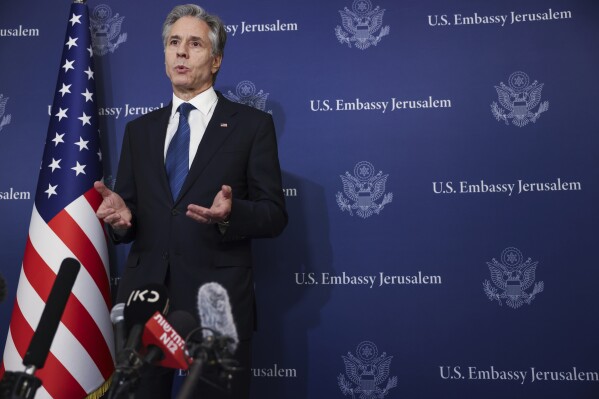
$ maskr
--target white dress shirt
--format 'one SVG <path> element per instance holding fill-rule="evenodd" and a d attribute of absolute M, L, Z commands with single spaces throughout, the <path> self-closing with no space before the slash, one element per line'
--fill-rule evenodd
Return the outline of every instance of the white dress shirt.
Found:
<path fill-rule="evenodd" d="M 219 97 L 211 86 L 210 88 L 199 94 L 189 101 L 195 108 L 190 111 L 188 118 L 190 129 L 189 166 L 190 168 L 197 151 L 198 147 L 204 134 L 206 128 L 212 116 Z M 173 94 L 172 105 L 173 103 L 172 111 L 167 128 L 164 150 L 164 159 L 166 160 L 167 149 L 177 129 L 179 121 L 179 115 L 178 108 L 184 101 Z"/>

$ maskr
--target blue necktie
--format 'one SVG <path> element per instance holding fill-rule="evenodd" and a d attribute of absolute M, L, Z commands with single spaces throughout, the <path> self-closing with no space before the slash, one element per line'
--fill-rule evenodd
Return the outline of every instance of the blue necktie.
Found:
<path fill-rule="evenodd" d="M 190 127 L 188 121 L 188 116 L 190 111 L 195 108 L 192 104 L 187 103 L 183 103 L 178 107 L 179 117 L 179 123 L 176 131 L 168 147 L 166 156 L 165 165 L 173 199 L 177 198 L 180 190 L 187 175 L 189 168 L 189 157 Z"/>

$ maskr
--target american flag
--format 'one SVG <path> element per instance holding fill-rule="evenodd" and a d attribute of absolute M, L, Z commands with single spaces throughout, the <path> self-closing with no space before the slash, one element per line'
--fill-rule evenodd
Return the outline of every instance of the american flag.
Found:
<path fill-rule="evenodd" d="M 114 368 L 113 330 L 109 315 L 111 306 L 109 279 L 109 264 L 106 235 L 95 211 L 101 202 L 101 197 L 93 188 L 93 182 L 102 178 L 101 158 L 92 46 L 88 10 L 85 4 L 73 3 L 70 10 L 62 56 L 33 209 L 17 292 L 0 372 L 9 371 L 24 371 L 23 359 L 40 318 L 62 260 L 68 257 L 76 258 L 82 266 L 67 304 L 44 367 L 34 374 L 44 382 L 37 392 L 36 398 L 74 399 L 98 396 L 104 391 Z"/>

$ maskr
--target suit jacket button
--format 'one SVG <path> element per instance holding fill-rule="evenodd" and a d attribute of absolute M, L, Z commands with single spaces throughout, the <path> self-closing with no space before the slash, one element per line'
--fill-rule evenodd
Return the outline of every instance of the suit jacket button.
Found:
<path fill-rule="evenodd" d="M 162 256 L 163 260 L 168 260 L 169 258 L 169 256 L 168 252 L 163 252 Z"/>
<path fill-rule="evenodd" d="M 180 214 L 179 210 L 176 208 L 175 208 L 171 210 L 171 214 L 172 216 L 176 216 Z"/>

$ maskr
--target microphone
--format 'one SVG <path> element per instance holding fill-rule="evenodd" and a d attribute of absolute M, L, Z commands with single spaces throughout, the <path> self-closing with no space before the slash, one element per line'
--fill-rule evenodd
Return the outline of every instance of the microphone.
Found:
<path fill-rule="evenodd" d="M 185 345 L 184 337 L 197 327 L 197 323 L 193 316 L 186 311 L 178 310 L 172 313 L 166 318 L 157 311 L 146 324 L 142 338 L 143 345 L 146 349 L 144 359 L 144 363 L 170 368 L 187 370 L 189 365 L 184 351 Z"/>
<path fill-rule="evenodd" d="M 215 282 L 203 284 L 199 289 L 197 298 L 201 327 L 191 332 L 186 343 L 188 355 L 194 359 L 189 367 L 189 372 L 176 399 L 184 399 L 193 398 L 194 391 L 197 386 L 206 366 L 219 372 L 228 382 L 233 378 L 231 372 L 239 370 L 237 363 L 232 357 L 239 343 L 237 331 L 233 318 L 228 293 L 223 286 Z M 199 342 L 193 339 L 198 331 L 202 331 L 202 338 Z"/>
<path fill-rule="evenodd" d="M 7 295 L 7 285 L 6 281 L 2 275 L 0 273 L 0 303 L 4 301 Z"/>
<path fill-rule="evenodd" d="M 197 299 L 199 312 L 204 338 L 216 335 L 216 337 L 227 337 L 227 347 L 231 355 L 234 353 L 239 342 L 236 327 L 234 322 L 229 298 L 227 290 L 221 285 L 215 282 L 205 284 L 200 287 Z"/>
<path fill-rule="evenodd" d="M 125 303 L 117 303 L 112 309 L 110 313 L 110 317 L 111 321 L 115 328 L 115 342 L 116 354 L 122 351 L 124 347 L 126 336 L 124 316 Z"/>
<path fill-rule="evenodd" d="M 132 291 L 124 304 L 123 313 L 123 337 L 127 337 L 120 352 L 117 351 L 115 371 L 110 389 L 108 393 L 108 398 L 116 398 L 125 390 L 133 390 L 139 378 L 139 369 L 143 363 L 138 351 L 146 322 L 155 312 L 168 313 L 169 304 L 168 291 L 164 285 L 152 283 L 142 286 Z M 118 314 L 118 303 L 111 312 L 111 319 L 114 324 L 113 311 Z"/>
<path fill-rule="evenodd" d="M 164 285 L 154 283 L 147 284 L 132 291 L 129 296 L 125 304 L 123 313 L 125 330 L 128 334 L 121 356 L 117 356 L 117 363 L 122 362 L 126 362 L 134 353 L 138 349 L 141 342 L 141 337 L 146 323 L 155 312 L 159 312 L 167 315 L 169 307 L 169 296 L 167 288 Z"/>
<path fill-rule="evenodd" d="M 6 372 L 5 377 L 12 382 L 12 387 L 5 387 L 10 384 L 3 379 L 3 393 L 6 389 L 10 390 L 10 398 L 29 399 L 33 398 L 41 383 L 40 379 L 34 376 L 35 370 L 43 368 L 59 325 L 78 273 L 81 267 L 80 262 L 72 258 L 66 258 L 62 262 L 42 313 L 39 322 L 23 359 L 23 363 L 26 367 L 25 372 Z"/>

